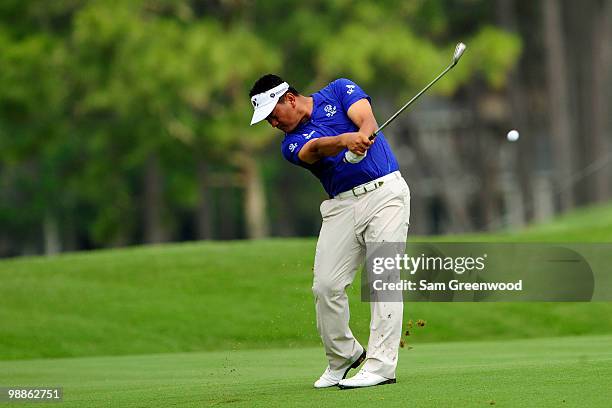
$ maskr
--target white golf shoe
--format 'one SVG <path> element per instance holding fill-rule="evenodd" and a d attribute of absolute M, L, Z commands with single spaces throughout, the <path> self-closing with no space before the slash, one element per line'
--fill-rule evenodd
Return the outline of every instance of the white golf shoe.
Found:
<path fill-rule="evenodd" d="M 363 369 L 361 369 L 356 375 L 351 378 L 340 380 L 339 385 L 340 389 L 346 389 L 366 387 L 380 385 L 396 383 L 396 379 L 389 379 L 373 373 L 371 373 Z"/>
<path fill-rule="evenodd" d="M 321 376 L 314 384 L 314 388 L 325 388 L 332 387 L 338 385 L 342 378 L 343 371 L 335 371 L 331 370 L 328 365 L 325 371 Z"/>
<path fill-rule="evenodd" d="M 314 384 L 314 388 L 327 388 L 332 387 L 338 385 L 340 381 L 344 379 L 348 373 L 350 369 L 356 368 L 365 360 L 366 356 L 366 351 L 364 350 L 357 360 L 352 363 L 346 370 L 331 370 L 329 366 L 327 367 L 325 371 L 322 375 Z"/>

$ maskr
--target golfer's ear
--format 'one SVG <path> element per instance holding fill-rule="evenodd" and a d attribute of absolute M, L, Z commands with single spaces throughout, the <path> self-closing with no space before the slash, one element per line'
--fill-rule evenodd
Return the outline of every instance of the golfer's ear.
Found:
<path fill-rule="evenodd" d="M 296 98 L 294 94 L 290 92 L 288 92 L 283 96 L 285 97 L 285 101 L 291 104 L 293 108 L 294 107 L 295 107 Z"/>

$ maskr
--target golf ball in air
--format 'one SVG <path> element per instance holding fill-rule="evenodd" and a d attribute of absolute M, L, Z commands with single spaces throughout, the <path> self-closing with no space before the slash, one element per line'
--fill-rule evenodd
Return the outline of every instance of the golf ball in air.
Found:
<path fill-rule="evenodd" d="M 519 132 L 516 130 L 512 130 L 508 132 L 507 136 L 507 140 L 511 142 L 517 141 L 519 138 Z"/>

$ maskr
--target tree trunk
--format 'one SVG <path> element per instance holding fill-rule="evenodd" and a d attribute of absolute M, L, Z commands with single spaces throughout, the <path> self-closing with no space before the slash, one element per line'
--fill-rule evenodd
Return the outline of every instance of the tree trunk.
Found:
<path fill-rule="evenodd" d="M 269 229 L 266 211 L 266 201 L 263 183 L 256 160 L 250 155 L 244 154 L 239 157 L 237 163 L 240 167 L 245 192 L 244 203 L 244 211 L 246 223 L 246 233 L 248 238 L 255 239 L 267 237 L 269 233 Z"/>
<path fill-rule="evenodd" d="M 509 73 L 509 85 L 506 87 L 510 102 L 512 122 L 513 126 L 520 132 L 526 132 L 531 133 L 532 128 L 529 124 L 527 110 L 525 104 L 527 98 L 524 86 L 525 83 L 520 61 L 516 68 Z M 533 147 L 534 143 L 519 143 L 516 149 L 517 157 L 512 161 L 516 164 L 515 169 L 519 184 L 523 203 L 533 203 L 534 198 L 532 193 L 533 189 Z M 516 14 L 516 4 L 515 0 L 498 0 L 497 9 L 498 20 L 503 28 L 515 33 L 519 31 Z M 523 219 L 528 222 L 534 218 L 533 205 L 523 205 Z"/>
<path fill-rule="evenodd" d="M 296 234 L 296 220 L 292 211 L 294 207 L 293 203 L 296 198 L 297 193 L 296 188 L 293 184 L 291 178 L 286 171 L 282 171 L 277 180 L 278 183 L 275 187 L 273 191 L 275 211 L 276 216 L 271 225 L 276 229 L 272 231 L 272 234 L 286 237 L 295 236 Z"/>
<path fill-rule="evenodd" d="M 610 131 L 610 101 L 612 97 L 612 73 L 610 69 L 612 65 L 612 0 L 603 2 L 595 1 L 593 5 L 594 12 L 591 20 L 593 49 L 591 54 L 592 58 L 588 62 L 592 75 L 592 80 L 588 82 L 591 87 L 592 108 L 590 121 L 592 125 L 591 139 L 588 144 L 589 164 L 598 161 L 605 160 L 610 153 L 610 143 L 607 139 Z M 592 200 L 602 202 L 610 199 L 610 179 L 612 175 L 611 167 L 609 163 L 593 173 L 590 194 Z"/>
<path fill-rule="evenodd" d="M 163 189 L 161 172 L 158 155 L 155 153 L 151 153 L 148 158 L 145 165 L 144 186 L 144 241 L 147 243 L 160 243 L 166 240 L 165 232 L 163 226 L 162 216 L 163 210 Z"/>
<path fill-rule="evenodd" d="M 467 87 L 469 104 L 474 116 L 471 125 L 471 130 L 474 140 L 474 149 L 476 153 L 472 159 L 480 185 L 477 193 L 480 210 L 479 211 L 480 224 L 487 230 L 495 229 L 500 227 L 494 221 L 499 219 L 498 203 L 499 177 L 499 165 L 500 153 L 499 144 L 491 136 L 487 128 L 487 123 L 491 120 L 479 109 L 479 105 L 484 105 L 478 100 L 487 93 L 478 83 L 473 82 Z"/>
<path fill-rule="evenodd" d="M 571 177 L 574 166 L 574 159 L 572 151 L 572 123 L 570 114 L 569 101 L 568 79 L 566 69 L 566 60 L 562 27 L 561 4 L 558 0 L 542 0 L 543 26 L 547 56 L 546 60 L 549 102 L 550 106 L 549 111 L 551 138 L 551 143 L 557 186 L 563 186 Z M 571 187 L 561 191 L 560 202 L 561 210 L 565 211 L 574 207 L 574 195 Z"/>
<path fill-rule="evenodd" d="M 50 211 L 46 211 L 43 223 L 44 247 L 44 251 L 45 255 L 53 255 L 57 254 L 61 252 L 61 242 L 58 222 L 57 217 L 53 215 Z"/>
<path fill-rule="evenodd" d="M 224 187 L 216 188 L 217 203 L 217 207 L 214 214 L 218 216 L 219 224 L 218 230 L 220 239 L 235 239 L 239 238 L 237 220 L 235 208 L 236 204 L 235 193 L 237 189 L 233 186 L 228 186 Z"/>
<path fill-rule="evenodd" d="M 75 225 L 75 221 L 74 217 L 70 216 L 64 221 L 62 227 L 63 234 L 62 251 L 75 251 L 79 249 L 79 244 L 77 234 L 77 230 Z"/>
<path fill-rule="evenodd" d="M 537 222 L 542 222 L 549 221 L 554 215 L 554 200 L 552 183 L 546 176 L 536 175 L 533 182 L 534 188 L 533 196 L 534 198 L 534 220 Z"/>
<path fill-rule="evenodd" d="M 423 162 L 431 166 L 430 170 L 439 182 L 439 188 L 440 198 L 443 202 L 449 216 L 448 223 L 444 229 L 443 233 L 461 233 L 471 231 L 472 227 L 467 209 L 467 193 L 461 176 L 464 172 L 454 150 L 453 136 L 444 130 L 437 133 L 419 131 L 415 139 L 415 147 Z"/>
<path fill-rule="evenodd" d="M 11 241 L 6 234 L 7 233 L 0 232 L 0 257 L 10 256 L 11 253 L 15 250 L 14 245 Z"/>
<path fill-rule="evenodd" d="M 197 209 L 196 220 L 197 223 L 196 228 L 198 239 L 202 240 L 213 239 L 213 233 L 211 211 L 211 200 L 210 189 L 208 185 L 209 171 L 208 164 L 199 157 L 197 160 L 197 167 L 198 189 L 199 200 Z"/>

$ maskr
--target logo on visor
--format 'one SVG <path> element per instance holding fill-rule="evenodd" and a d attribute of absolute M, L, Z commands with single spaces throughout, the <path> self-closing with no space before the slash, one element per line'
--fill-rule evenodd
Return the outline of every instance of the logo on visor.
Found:
<path fill-rule="evenodd" d="M 255 106 L 255 109 L 258 105 L 257 101 L 256 100 L 252 100 L 252 104 L 254 108 Z"/>
<path fill-rule="evenodd" d="M 272 98 L 276 97 L 275 96 L 275 93 L 271 93 L 270 96 Z"/>

